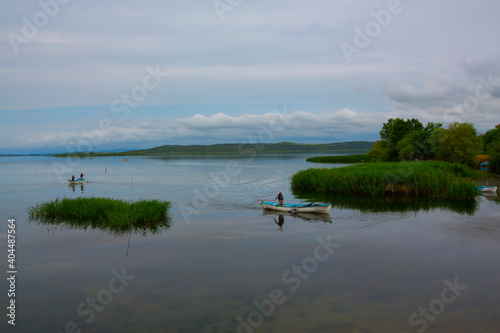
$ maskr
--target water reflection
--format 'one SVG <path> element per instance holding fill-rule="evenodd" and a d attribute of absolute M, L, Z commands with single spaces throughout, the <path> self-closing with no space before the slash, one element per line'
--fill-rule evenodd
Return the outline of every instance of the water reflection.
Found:
<path fill-rule="evenodd" d="M 71 188 L 72 188 L 72 192 L 75 193 L 76 189 L 79 188 L 82 194 L 84 191 L 84 184 L 82 183 L 78 184 L 68 184 L 68 187 Z"/>
<path fill-rule="evenodd" d="M 401 212 L 424 211 L 428 211 L 436 209 L 443 209 L 455 212 L 464 215 L 473 215 L 479 210 L 479 204 L 477 199 L 457 200 L 439 198 L 417 197 L 395 196 L 382 196 L 374 197 L 370 196 L 352 195 L 326 194 L 322 193 L 294 190 L 293 195 L 297 198 L 320 202 L 332 202 L 332 206 L 340 208 L 356 209 L 365 212 Z"/>
<path fill-rule="evenodd" d="M 289 212 L 274 211 L 272 210 L 264 209 L 262 216 L 270 216 L 274 221 L 280 228 L 280 230 L 283 230 L 283 226 L 285 222 L 285 215 L 289 219 L 297 219 L 311 223 L 317 222 L 332 223 L 331 216 L 327 213 L 305 213 L 301 212 L 297 213 Z"/>
<path fill-rule="evenodd" d="M 273 218 L 275 222 L 280 228 L 281 232 L 282 230 L 282 229 L 284 222 L 284 215 L 280 214 L 277 222 L 276 218 Z"/>
<path fill-rule="evenodd" d="M 137 234 L 141 234 L 145 237 L 152 235 L 158 234 L 165 230 L 168 230 L 172 225 L 170 217 L 166 216 L 161 222 L 147 224 L 144 226 L 127 226 L 129 225 L 121 226 L 103 226 L 98 222 L 93 220 L 81 221 L 77 222 L 64 220 L 59 218 L 58 219 L 41 217 L 36 219 L 29 219 L 29 223 L 36 223 L 47 227 L 51 226 L 59 230 L 99 230 L 107 232 L 116 238 L 131 234 L 132 233 Z"/>
<path fill-rule="evenodd" d="M 490 195 L 484 196 L 486 200 L 494 202 L 498 205 L 500 205 L 500 197 L 496 194 L 498 193 L 492 193 L 492 195 Z"/>
<path fill-rule="evenodd" d="M 495 192 L 482 192 L 479 194 L 480 196 L 489 197 L 495 198 L 497 197 L 497 193 Z"/>

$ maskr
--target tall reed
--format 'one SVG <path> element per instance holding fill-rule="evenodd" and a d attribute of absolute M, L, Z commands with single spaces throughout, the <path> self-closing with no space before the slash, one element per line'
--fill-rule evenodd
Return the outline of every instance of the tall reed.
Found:
<path fill-rule="evenodd" d="M 471 178 L 475 176 L 476 172 L 464 165 L 437 161 L 421 161 L 419 162 L 405 162 L 371 163 L 361 164 L 340 168 L 309 169 L 297 172 L 291 179 L 292 189 L 313 190 L 326 193 L 361 194 L 376 196 L 386 194 L 401 195 L 419 195 L 446 198 L 471 198 L 477 195 L 476 185 Z"/>

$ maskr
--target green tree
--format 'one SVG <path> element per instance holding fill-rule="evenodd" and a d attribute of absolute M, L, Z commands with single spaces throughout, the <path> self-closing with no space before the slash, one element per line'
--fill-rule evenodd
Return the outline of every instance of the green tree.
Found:
<path fill-rule="evenodd" d="M 420 156 L 420 151 L 418 142 L 419 142 L 420 133 L 417 131 L 412 131 L 407 134 L 397 143 L 396 147 L 399 153 L 399 158 L 410 161 L 415 159 L 418 156 Z"/>
<path fill-rule="evenodd" d="M 414 118 L 405 120 L 400 118 L 391 118 L 384 124 L 380 132 L 380 136 L 382 140 L 386 141 L 386 161 L 394 161 L 399 160 L 399 152 L 397 148 L 397 143 L 401 140 L 409 133 L 413 131 L 420 131 L 424 129 L 423 124 L 419 120 Z"/>
<path fill-rule="evenodd" d="M 379 140 L 375 142 L 373 146 L 368 153 L 368 154 L 373 161 L 385 161 L 387 149 L 386 145 L 387 147 L 386 141 L 382 140 Z"/>
<path fill-rule="evenodd" d="M 381 139 L 384 143 L 384 145 L 381 144 L 374 150 L 378 160 L 387 161 L 396 161 L 401 159 L 410 160 L 417 158 L 425 160 L 434 156 L 434 147 L 431 143 L 430 138 L 433 132 L 437 129 L 442 127 L 442 124 L 429 122 L 425 128 L 422 123 L 417 119 L 412 118 L 406 120 L 398 118 L 390 118 L 383 126 L 380 132 Z M 382 147 L 384 151 L 381 153 Z"/>
<path fill-rule="evenodd" d="M 498 128 L 492 129 L 488 131 L 482 136 L 486 153 L 491 156 L 489 167 L 490 171 L 495 173 L 500 174 L 500 127 Z"/>
<path fill-rule="evenodd" d="M 433 133 L 437 130 L 442 128 L 442 123 L 437 123 L 429 122 L 425 128 L 420 132 L 419 140 L 418 143 L 420 151 L 420 158 L 425 159 L 433 158 L 435 154 L 435 147 L 432 143 L 430 139 Z"/>
<path fill-rule="evenodd" d="M 483 145 L 482 139 L 477 136 L 476 130 L 472 123 L 460 123 L 456 122 L 449 125 L 449 129 L 435 130 L 431 137 L 430 141 L 434 144 L 436 156 L 438 159 L 450 162 L 462 163 L 474 167 L 476 163 L 476 157 L 480 152 Z"/>
<path fill-rule="evenodd" d="M 500 174 L 500 139 L 492 142 L 488 145 L 487 152 L 491 157 L 489 165 L 489 169 L 490 171 L 495 173 Z"/>
<path fill-rule="evenodd" d="M 500 141 L 500 128 L 496 128 L 488 131 L 483 135 L 483 139 L 485 148 L 487 149 L 487 148 L 491 143 L 496 141 Z"/>
<path fill-rule="evenodd" d="M 399 153 L 400 159 L 411 160 L 417 159 L 425 160 L 434 157 L 434 147 L 431 142 L 430 138 L 432 134 L 436 129 L 441 128 L 442 124 L 429 122 L 426 127 L 418 130 L 414 130 L 408 133 L 397 143 L 396 147 Z"/>
<path fill-rule="evenodd" d="M 406 120 L 399 118 L 392 118 L 388 120 L 388 122 L 383 124 L 383 126 L 380 132 L 380 136 L 382 140 L 386 140 L 390 145 L 395 145 L 408 133 L 414 130 L 418 131 L 423 129 L 423 125 L 419 120 L 414 118 Z"/>

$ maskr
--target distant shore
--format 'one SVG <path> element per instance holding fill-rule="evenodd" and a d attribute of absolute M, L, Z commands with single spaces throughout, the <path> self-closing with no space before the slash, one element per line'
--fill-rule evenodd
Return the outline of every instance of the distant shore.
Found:
<path fill-rule="evenodd" d="M 123 152 L 77 152 L 54 154 L 52 155 L 56 157 L 89 157 L 112 156 L 130 156 L 153 155 L 192 155 L 215 154 L 260 154 L 283 153 L 314 153 L 337 154 L 366 154 L 373 146 L 374 142 L 366 141 L 356 141 L 352 142 L 345 142 L 325 144 L 306 144 L 285 142 L 268 144 L 266 143 L 257 143 L 253 144 L 247 143 L 216 144 L 212 145 L 165 145 L 149 149 L 127 151 Z"/>

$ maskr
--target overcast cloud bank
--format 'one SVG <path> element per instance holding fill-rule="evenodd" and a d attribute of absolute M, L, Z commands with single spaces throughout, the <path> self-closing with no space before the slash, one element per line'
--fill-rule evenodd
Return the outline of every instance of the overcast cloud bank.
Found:
<path fill-rule="evenodd" d="M 500 30 L 500 3 L 494 0 L 466 1 L 378 1 L 362 2 L 317 0 L 309 1 L 243 1 L 224 13 L 223 21 L 211 1 L 187 2 L 150 1 L 146 3 L 131 1 L 109 2 L 90 1 L 42 0 L 38 2 L 10 2 L 3 5 L 0 22 L 0 88 L 0 153 L 51 151 L 76 144 L 90 134 L 103 139 L 97 150 L 153 146 L 157 144 L 240 142 L 255 134 L 273 117 L 284 117 L 290 125 L 273 140 L 300 142 L 332 142 L 352 140 L 377 140 L 380 126 L 390 117 L 417 118 L 421 120 L 447 123 L 455 121 L 472 122 L 482 133 L 500 122 L 500 48 L 495 33 Z M 128 93 L 142 84 L 147 66 L 168 71 L 169 75 L 154 89 L 149 90 L 125 120 L 112 111 L 114 101 L 124 93 Z M 344 41 L 359 49 L 347 60 L 340 46 Z M 112 131 L 100 129 L 99 122 L 108 117 L 114 126 Z M 368 36 L 370 43 L 355 45 L 360 31 Z"/>

